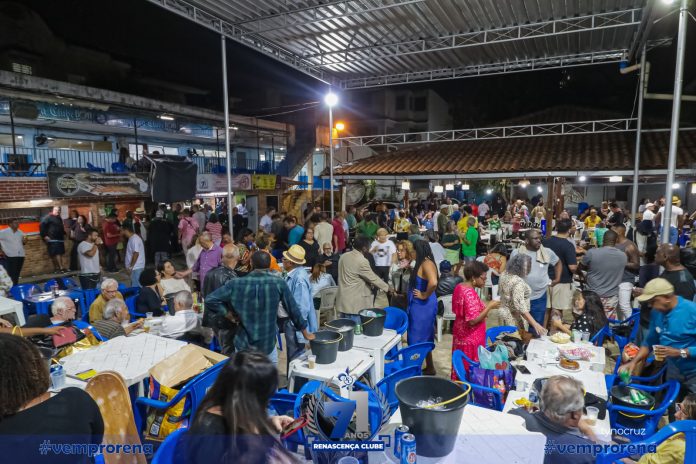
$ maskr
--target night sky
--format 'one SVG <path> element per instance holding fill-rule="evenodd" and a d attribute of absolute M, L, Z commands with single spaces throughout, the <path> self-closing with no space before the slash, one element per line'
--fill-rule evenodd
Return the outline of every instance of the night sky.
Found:
<path fill-rule="evenodd" d="M 209 95 L 197 97 L 193 104 L 218 110 L 222 110 L 222 101 L 219 35 L 144 0 L 22 0 L 24 4 L 35 10 L 44 20 L 56 36 L 68 43 L 102 51 L 132 65 L 138 75 L 171 81 L 207 90 Z M 620 75 L 616 64 L 606 65 L 445 81 L 427 84 L 450 102 L 455 128 L 479 126 L 561 104 L 579 105 L 612 110 L 629 117 L 633 108 L 638 74 Z M 229 69 L 230 95 L 236 99 L 233 110 L 237 114 L 260 115 L 274 113 L 269 109 L 263 109 L 266 89 L 274 89 L 284 95 L 282 104 L 286 105 L 319 100 L 327 90 L 324 84 L 228 39 L 227 44 Z M 675 45 L 651 52 L 648 56 L 653 68 L 650 92 L 672 92 Z M 696 60 L 688 59 L 696 53 L 696 24 L 690 20 L 687 47 L 687 68 L 684 84 L 685 93 L 696 94 Z M 672 102 L 646 102 L 645 114 L 657 118 L 669 118 Z M 696 103 L 687 103 L 682 106 L 683 121 L 696 121 Z M 660 27 L 676 31 L 675 17 L 666 19 Z M 113 90 L 128 92 L 133 83 L 122 81 Z M 351 102 L 351 92 L 341 96 L 347 105 Z"/>

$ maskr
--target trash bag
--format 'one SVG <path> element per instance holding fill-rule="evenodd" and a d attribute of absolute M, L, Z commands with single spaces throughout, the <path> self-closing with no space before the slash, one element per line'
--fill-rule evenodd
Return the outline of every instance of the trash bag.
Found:
<path fill-rule="evenodd" d="M 496 345 L 494 350 L 492 352 L 482 346 L 478 347 L 479 355 L 479 359 L 480 367 L 484 369 L 504 369 L 508 367 L 509 363 L 508 349 L 504 346 Z"/>

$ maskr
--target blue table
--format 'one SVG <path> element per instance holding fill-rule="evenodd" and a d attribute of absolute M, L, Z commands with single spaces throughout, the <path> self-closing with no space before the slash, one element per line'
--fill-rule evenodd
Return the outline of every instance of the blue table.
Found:
<path fill-rule="evenodd" d="M 50 315 L 50 307 L 54 300 L 59 297 L 67 297 L 73 299 L 78 299 L 80 303 L 79 308 L 82 314 L 89 308 L 85 306 L 85 296 L 82 290 L 76 289 L 71 290 L 61 290 L 57 292 L 56 297 L 52 292 L 36 293 L 22 300 L 30 307 L 35 307 L 35 314 L 46 314 Z"/>

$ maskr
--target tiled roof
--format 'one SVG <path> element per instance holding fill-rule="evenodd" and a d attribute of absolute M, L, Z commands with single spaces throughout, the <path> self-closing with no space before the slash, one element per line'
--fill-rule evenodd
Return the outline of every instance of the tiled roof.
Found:
<path fill-rule="evenodd" d="M 632 170 L 634 162 L 635 132 L 630 132 L 549 136 L 508 139 L 460 141 L 401 146 L 397 151 L 379 154 L 335 169 L 335 176 L 350 175 L 388 175 L 465 174 L 565 171 L 607 171 Z M 642 135 L 641 170 L 664 169 L 667 164 L 669 141 L 669 132 L 647 132 Z M 689 168 L 696 164 L 696 131 L 682 131 L 679 138 L 677 168 Z"/>

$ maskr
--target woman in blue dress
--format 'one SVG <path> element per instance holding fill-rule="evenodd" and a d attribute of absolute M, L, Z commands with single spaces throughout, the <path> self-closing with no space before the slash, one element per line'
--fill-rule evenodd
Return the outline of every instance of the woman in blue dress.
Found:
<path fill-rule="evenodd" d="M 435 293 L 438 277 L 437 270 L 429 243 L 424 240 L 417 240 L 414 245 L 416 256 L 416 264 L 411 275 L 416 277 L 411 279 L 411 291 L 409 295 L 409 304 L 408 308 L 409 326 L 407 337 L 409 345 L 434 340 L 434 332 L 437 310 L 437 301 Z M 436 373 L 431 352 L 426 357 L 424 373 L 426 375 L 435 375 Z"/>

